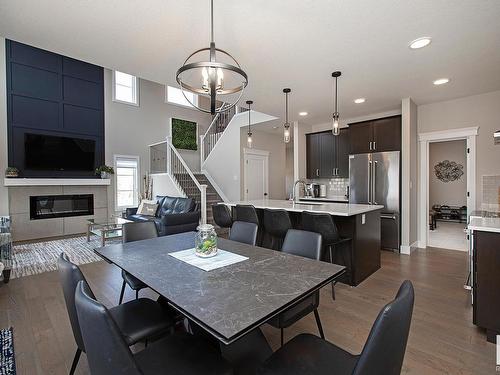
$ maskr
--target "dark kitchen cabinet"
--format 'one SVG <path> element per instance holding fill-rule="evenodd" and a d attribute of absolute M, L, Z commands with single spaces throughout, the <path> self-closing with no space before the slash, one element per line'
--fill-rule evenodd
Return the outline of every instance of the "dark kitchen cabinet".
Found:
<path fill-rule="evenodd" d="M 401 150 L 401 115 L 355 123 L 349 124 L 349 136 L 350 134 L 349 149 L 351 154 L 391 151 L 397 151 Z"/>
<path fill-rule="evenodd" d="M 349 148 L 350 136 L 348 128 L 343 128 L 340 130 L 340 134 L 337 138 L 337 144 L 336 148 L 337 152 L 336 159 L 337 175 L 338 177 L 349 178 Z"/>
<path fill-rule="evenodd" d="M 474 282 L 473 289 L 474 296 L 473 301 L 473 322 L 478 326 L 486 329 L 487 339 L 491 342 L 495 342 L 496 335 L 500 333 L 500 291 L 499 287 L 500 283 L 500 253 L 498 246 L 500 239 L 500 233 L 480 231 L 473 231 L 473 278 Z"/>
<path fill-rule="evenodd" d="M 342 128 L 339 136 L 334 136 L 331 131 L 307 134 L 306 137 L 306 152 L 307 178 L 311 179 L 318 178 L 327 178 L 342 177 L 347 178 L 349 174 L 349 129 Z"/>
<path fill-rule="evenodd" d="M 307 178 L 312 179 L 320 176 L 320 133 L 315 133 L 311 134 L 306 134 L 306 160 Z"/>

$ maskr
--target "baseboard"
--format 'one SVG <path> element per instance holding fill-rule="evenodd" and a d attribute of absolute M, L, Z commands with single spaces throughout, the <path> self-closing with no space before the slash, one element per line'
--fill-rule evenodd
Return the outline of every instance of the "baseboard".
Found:
<path fill-rule="evenodd" d="M 419 241 L 415 241 L 410 245 L 401 245 L 400 248 L 400 253 L 406 255 L 411 255 L 411 251 L 412 252 L 419 248 Z"/>

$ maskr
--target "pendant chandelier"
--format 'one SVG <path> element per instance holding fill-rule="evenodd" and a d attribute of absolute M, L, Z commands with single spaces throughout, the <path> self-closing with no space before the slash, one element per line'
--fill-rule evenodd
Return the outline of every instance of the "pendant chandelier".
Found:
<path fill-rule="evenodd" d="M 248 122 L 247 141 L 247 146 L 248 148 L 252 148 L 253 146 L 253 142 L 251 128 L 251 106 L 253 103 L 253 101 L 249 100 L 245 102 L 248 106 Z"/>
<path fill-rule="evenodd" d="M 334 82 L 334 111 L 332 117 L 332 131 L 333 135 L 338 136 L 340 133 L 339 122 L 338 101 L 338 79 L 341 75 L 341 71 L 336 71 L 332 73 L 332 77 L 335 79 Z"/>
<path fill-rule="evenodd" d="M 222 49 L 216 48 L 214 40 L 213 7 L 213 0 L 211 0 L 211 32 L 210 47 L 197 50 L 188 56 L 176 74 L 176 80 L 179 85 L 186 100 L 194 107 L 203 112 L 213 114 L 224 112 L 235 106 L 241 98 L 244 89 L 248 83 L 248 79 L 247 74 L 243 71 L 235 58 L 230 54 Z M 190 100 L 185 91 L 210 97 L 210 110 L 203 108 Z M 236 101 L 234 99 L 237 94 Z M 218 53 L 219 61 L 217 58 Z"/>
<path fill-rule="evenodd" d="M 291 89 L 290 88 L 286 88 L 282 90 L 285 94 L 285 119 L 284 128 L 283 139 L 285 143 L 289 143 L 291 138 L 290 133 L 290 125 L 288 117 L 288 95 L 291 91 Z"/>

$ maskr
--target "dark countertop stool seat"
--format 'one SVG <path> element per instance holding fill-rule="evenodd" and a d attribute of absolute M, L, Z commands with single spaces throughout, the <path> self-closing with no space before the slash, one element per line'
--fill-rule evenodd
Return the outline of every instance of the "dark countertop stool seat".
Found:
<path fill-rule="evenodd" d="M 287 211 L 286 210 L 264 209 L 263 212 L 263 221 L 264 229 L 265 233 L 269 235 L 270 239 L 270 248 L 276 250 L 281 249 L 282 244 L 288 230 L 292 228 L 291 220 Z"/>

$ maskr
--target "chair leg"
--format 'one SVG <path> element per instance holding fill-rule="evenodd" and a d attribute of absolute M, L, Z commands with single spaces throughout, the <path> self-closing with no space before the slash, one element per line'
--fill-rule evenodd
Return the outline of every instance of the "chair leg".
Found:
<path fill-rule="evenodd" d="M 333 249 L 332 251 L 333 246 L 329 246 L 330 261 L 333 265 L 334 261 L 333 254 Z M 334 300 L 336 299 L 335 294 L 335 281 L 332 281 L 331 285 L 332 287 L 332 299 Z"/>
<path fill-rule="evenodd" d="M 77 347 L 76 353 L 75 353 L 71 368 L 69 374 L 72 375 L 74 374 L 79 361 L 80 356 L 82 352 L 82 350 L 78 348 Z"/>
<path fill-rule="evenodd" d="M 332 289 L 332 299 L 334 300 L 336 299 L 335 294 L 335 282 L 333 282 L 331 283 Z"/>
<path fill-rule="evenodd" d="M 284 330 L 283 328 L 279 329 L 281 330 L 281 347 L 283 347 L 284 343 Z"/>
<path fill-rule="evenodd" d="M 139 290 L 138 288 L 135 292 L 136 297 L 134 298 L 138 299 L 139 297 Z"/>
<path fill-rule="evenodd" d="M 319 332 L 322 339 L 325 339 L 325 337 L 322 326 L 318 310 L 316 309 L 315 308 L 314 313 L 315 317 Z"/>
<path fill-rule="evenodd" d="M 119 303 L 120 304 L 122 303 L 124 295 L 126 284 L 126 283 L 124 280 L 123 282 L 120 294 Z"/>

